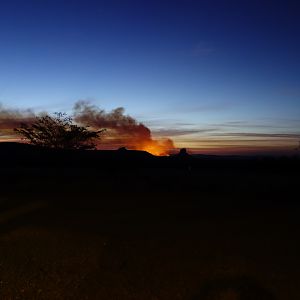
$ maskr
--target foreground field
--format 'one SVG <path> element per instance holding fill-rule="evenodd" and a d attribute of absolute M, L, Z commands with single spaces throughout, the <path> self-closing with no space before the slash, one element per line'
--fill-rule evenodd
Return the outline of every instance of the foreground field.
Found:
<path fill-rule="evenodd" d="M 107 171 L 98 169 L 28 168 L 2 169 L 1 179 L 0 218 L 0 296 L 2 300 L 19 299 L 102 299 L 159 300 L 170 299 L 205 300 L 230 299 L 250 300 L 300 299 L 299 287 L 300 283 L 299 269 L 300 235 L 299 207 L 293 194 L 297 189 L 299 178 L 296 174 L 234 170 L 140 169 Z"/>

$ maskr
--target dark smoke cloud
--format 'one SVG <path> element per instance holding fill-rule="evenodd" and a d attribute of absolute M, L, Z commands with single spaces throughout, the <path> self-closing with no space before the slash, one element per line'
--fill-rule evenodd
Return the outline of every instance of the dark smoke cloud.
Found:
<path fill-rule="evenodd" d="M 152 138 L 150 129 L 130 116 L 124 114 L 124 108 L 120 107 L 115 109 L 110 112 L 107 112 L 85 101 L 78 101 L 74 107 L 74 121 L 85 126 L 90 126 L 95 129 L 106 129 L 107 132 L 102 143 L 117 147 L 127 147 L 131 149 L 147 150 L 161 154 L 166 154 L 169 150 L 174 148 L 173 141 L 169 139 L 155 140 Z"/>
<path fill-rule="evenodd" d="M 72 117 L 75 122 L 85 126 L 89 126 L 93 129 L 106 129 L 99 143 L 99 148 L 104 149 L 115 149 L 121 147 L 126 147 L 130 149 L 145 150 L 157 154 L 168 154 L 169 150 L 173 149 L 174 147 L 172 140 L 168 139 L 155 140 L 152 138 L 150 129 L 130 116 L 124 114 L 124 108 L 119 107 L 109 112 L 107 112 L 85 101 L 79 101 L 74 105 L 74 109 Z M 16 138 L 20 139 L 20 137 L 15 135 L 13 129 L 20 127 L 21 123 L 30 124 L 34 122 L 36 117 L 42 114 L 37 115 L 31 110 L 7 109 L 0 104 L 0 140 L 7 139 Z M 46 115 L 45 111 L 42 115 Z"/>
<path fill-rule="evenodd" d="M 106 112 L 99 108 L 84 101 L 80 101 L 75 104 L 74 109 L 74 120 L 79 123 L 93 127 L 98 129 L 103 128 L 110 129 L 115 131 L 122 136 L 127 135 L 133 138 L 146 139 L 151 139 L 151 133 L 149 129 L 144 125 L 142 123 L 138 123 L 135 119 L 130 116 L 124 114 L 124 108 L 121 107 L 114 109 L 110 112 Z"/>
<path fill-rule="evenodd" d="M 4 107 L 0 103 L 0 129 L 2 132 L 5 131 L 11 131 L 15 128 L 19 127 L 21 123 L 24 123 L 29 124 L 33 122 L 36 116 L 35 116 L 34 112 L 29 109 L 28 110 L 8 109 Z"/>

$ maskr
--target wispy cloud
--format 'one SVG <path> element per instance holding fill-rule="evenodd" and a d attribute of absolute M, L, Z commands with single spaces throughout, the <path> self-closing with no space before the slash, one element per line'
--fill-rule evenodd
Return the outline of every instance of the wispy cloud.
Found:
<path fill-rule="evenodd" d="M 168 127 L 168 128 L 172 127 L 177 128 L 195 126 L 195 123 L 189 122 L 183 122 L 176 119 L 167 118 L 151 119 L 144 117 L 143 119 L 143 123 L 147 124 L 147 126 L 154 128 Z"/>
<path fill-rule="evenodd" d="M 265 120 L 243 121 L 237 120 L 239 121 L 230 121 L 219 123 L 215 123 L 210 126 L 215 126 L 226 129 L 230 128 L 239 129 L 251 129 L 251 128 L 256 130 L 259 129 L 278 129 L 276 130 L 288 129 L 292 130 L 299 127 L 300 129 L 300 119 L 298 120 L 286 119 L 265 119 Z"/>
<path fill-rule="evenodd" d="M 257 133 L 251 132 L 253 133 L 247 132 L 230 132 L 228 133 L 220 133 L 216 134 L 219 136 L 226 137 L 231 137 L 250 138 L 266 138 L 273 139 L 271 138 L 279 139 L 277 138 L 284 139 L 300 139 L 300 133 Z"/>
<path fill-rule="evenodd" d="M 173 111 L 171 112 L 189 113 L 189 114 L 205 112 L 214 112 L 212 113 L 226 111 L 236 107 L 237 104 L 233 104 L 232 102 L 228 101 L 205 103 L 201 103 L 204 101 L 199 100 L 198 103 L 185 105 L 185 104 L 180 102 L 180 103 L 175 104 L 174 103 L 172 107 L 168 108 L 168 112 Z"/>
<path fill-rule="evenodd" d="M 278 124 L 269 124 L 260 122 L 256 123 L 251 122 L 247 121 L 227 121 L 229 122 L 218 123 L 212 124 L 215 126 L 217 126 L 223 128 L 277 128 L 279 127 Z M 280 127 L 282 127 L 281 125 Z"/>
<path fill-rule="evenodd" d="M 162 129 L 154 130 L 152 131 L 154 135 L 160 136 L 162 137 L 167 136 L 171 137 L 188 135 L 195 134 L 200 134 L 214 132 L 218 130 L 219 129 L 213 128 L 209 129 Z"/>

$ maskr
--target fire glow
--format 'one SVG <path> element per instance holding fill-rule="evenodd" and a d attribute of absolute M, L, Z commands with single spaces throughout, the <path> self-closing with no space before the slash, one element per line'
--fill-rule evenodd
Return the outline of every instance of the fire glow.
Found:
<path fill-rule="evenodd" d="M 95 106 L 83 101 L 78 101 L 74 107 L 74 119 L 77 123 L 92 127 L 94 129 L 101 129 L 105 128 L 107 131 L 103 138 L 99 144 L 99 148 L 103 146 L 114 148 L 125 147 L 129 149 L 146 151 L 154 155 L 161 156 L 168 155 L 171 150 L 175 148 L 173 141 L 170 139 L 152 139 L 151 130 L 142 123 L 136 121 L 133 117 L 124 114 L 124 109 L 120 107 L 115 109 L 110 112 L 107 112 Z"/>
<path fill-rule="evenodd" d="M 158 156 L 167 155 L 175 148 L 173 141 L 167 138 L 161 139 L 153 139 L 149 128 L 132 117 L 124 114 L 124 108 L 120 107 L 108 112 L 100 108 L 85 101 L 78 101 L 74 106 L 72 115 L 71 116 L 75 123 L 80 125 L 89 127 L 94 130 L 98 130 L 105 129 L 105 131 L 100 137 L 99 143 L 97 142 L 97 149 L 116 149 L 124 147 L 131 150 L 142 150 Z M 5 140 L 14 140 L 19 141 L 15 135 L 13 129 L 21 125 L 21 123 L 30 124 L 35 120 L 36 115 L 33 111 L 29 110 L 22 111 L 17 109 L 6 109 L 0 106 L 0 128 L 5 137 Z M 43 114 L 47 114 L 45 111 Z"/>
<path fill-rule="evenodd" d="M 174 145 L 172 141 L 173 140 L 167 139 L 163 140 L 153 140 L 147 144 L 144 145 L 140 150 L 146 151 L 154 155 L 159 156 L 168 156 L 170 152 L 171 149 L 174 149 Z"/>

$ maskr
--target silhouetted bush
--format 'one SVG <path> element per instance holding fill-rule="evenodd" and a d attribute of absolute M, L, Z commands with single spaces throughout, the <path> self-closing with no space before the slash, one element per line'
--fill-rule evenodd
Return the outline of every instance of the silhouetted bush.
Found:
<path fill-rule="evenodd" d="M 100 134 L 105 130 L 91 131 L 85 127 L 74 124 L 72 119 L 63 113 L 55 113 L 54 116 L 44 115 L 46 116 L 36 117 L 35 121 L 30 125 L 22 123 L 20 128 L 14 128 L 15 132 L 19 134 L 31 144 L 48 148 L 63 149 L 95 149 L 95 141 L 100 138 Z"/>

